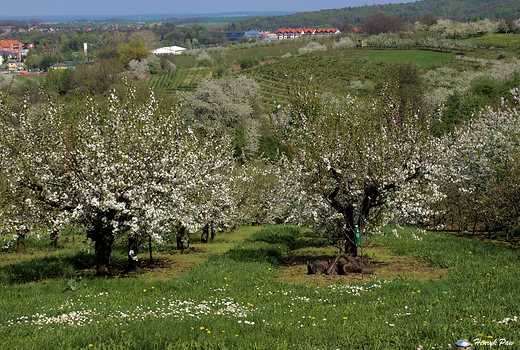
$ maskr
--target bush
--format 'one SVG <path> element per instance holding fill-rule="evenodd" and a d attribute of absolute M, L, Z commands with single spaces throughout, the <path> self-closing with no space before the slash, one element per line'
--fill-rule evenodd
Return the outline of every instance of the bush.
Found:
<path fill-rule="evenodd" d="M 246 69 L 251 68 L 258 64 L 259 64 L 259 59 L 252 57 L 248 57 L 250 58 L 244 58 L 238 61 L 239 65 L 240 65 L 241 69 Z"/>
<path fill-rule="evenodd" d="M 324 51 L 328 50 L 326 49 L 328 48 L 324 45 L 317 42 L 311 42 L 304 47 L 298 49 L 299 54 L 302 55 L 313 52 Z"/>

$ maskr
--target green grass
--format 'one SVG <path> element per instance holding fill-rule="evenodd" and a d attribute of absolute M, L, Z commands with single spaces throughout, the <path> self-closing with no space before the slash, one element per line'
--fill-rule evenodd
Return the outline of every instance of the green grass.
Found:
<path fill-rule="evenodd" d="M 490 47 L 512 47 L 516 49 L 520 46 L 520 34 L 494 34 L 492 35 L 487 35 L 466 39 L 465 39 L 473 44 L 481 46 Z"/>
<path fill-rule="evenodd" d="M 29 282 L 10 284 L 2 283 L 0 289 L 0 347 L 14 349 L 317 349 L 414 349 L 421 345 L 427 348 L 446 349 L 458 339 L 485 340 L 503 339 L 520 345 L 519 322 L 500 323 L 505 319 L 520 315 L 518 300 L 520 265 L 517 251 L 498 244 L 478 242 L 444 233 L 425 233 L 409 228 L 387 228 L 380 236 L 373 236 L 365 243 L 371 246 L 388 246 L 393 252 L 422 259 L 433 266 L 447 268 L 449 274 L 439 279 L 423 280 L 406 278 L 378 279 L 344 283 L 339 280 L 322 287 L 289 284 L 275 279 L 279 266 L 292 251 L 316 246 L 315 242 L 295 228 L 271 226 L 266 228 L 248 227 L 231 234 L 220 234 L 215 242 L 204 246 L 207 259 L 180 277 L 167 279 L 136 276 L 129 278 L 55 277 Z M 324 279 L 328 276 L 307 276 Z"/>

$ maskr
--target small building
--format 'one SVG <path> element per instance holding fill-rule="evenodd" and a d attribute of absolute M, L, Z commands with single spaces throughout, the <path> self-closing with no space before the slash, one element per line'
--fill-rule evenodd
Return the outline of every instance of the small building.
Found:
<path fill-rule="evenodd" d="M 225 31 L 224 33 L 226 37 L 227 40 L 232 42 L 234 41 L 236 41 L 234 42 L 243 40 L 246 32 L 244 31 Z"/>
<path fill-rule="evenodd" d="M 68 69 L 68 66 L 66 64 L 58 63 L 57 64 L 53 64 L 51 67 L 52 70 L 64 70 Z"/>
<path fill-rule="evenodd" d="M 245 32 L 243 37 L 249 39 L 259 39 L 261 35 L 261 33 L 259 31 L 255 30 L 250 30 Z"/>
<path fill-rule="evenodd" d="M 157 55 L 163 55 L 168 54 L 179 55 L 187 49 L 182 47 L 176 46 L 170 46 L 168 47 L 164 47 L 153 50 L 151 52 Z"/>
<path fill-rule="evenodd" d="M 23 69 L 23 64 L 22 64 L 19 62 L 9 62 L 8 61 L 7 66 L 8 71 L 13 72 L 18 71 Z"/>

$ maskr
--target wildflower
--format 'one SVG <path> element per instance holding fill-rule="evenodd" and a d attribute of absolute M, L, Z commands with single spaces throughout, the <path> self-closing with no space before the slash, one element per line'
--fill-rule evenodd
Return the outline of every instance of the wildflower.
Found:
<path fill-rule="evenodd" d="M 271 268 L 269 266 L 268 271 L 271 271 Z"/>
<path fill-rule="evenodd" d="M 212 332 L 208 329 L 206 330 L 207 334 L 210 334 Z"/>
<path fill-rule="evenodd" d="M 343 315 L 343 320 L 348 320 L 348 317 L 344 316 Z"/>
<path fill-rule="evenodd" d="M 224 333 L 227 331 L 223 330 L 220 332 Z"/>
<path fill-rule="evenodd" d="M 146 293 L 148 291 L 145 289 L 143 289 L 143 293 Z"/>
<path fill-rule="evenodd" d="M 488 339 L 492 339 L 494 337 L 490 335 L 487 336 Z"/>
<path fill-rule="evenodd" d="M 151 290 L 154 290 L 156 288 L 153 286 L 152 285 Z"/>
<path fill-rule="evenodd" d="M 204 326 L 200 326 L 199 328 L 200 330 L 204 330 L 206 328 Z"/>
<path fill-rule="evenodd" d="M 228 287 L 230 285 L 226 283 L 225 286 Z"/>
<path fill-rule="evenodd" d="M 484 335 L 479 333 L 479 334 L 476 336 L 481 337 Z"/>
<path fill-rule="evenodd" d="M 92 344 L 87 345 L 90 347 L 91 347 L 95 346 Z"/>
<path fill-rule="evenodd" d="M 417 289 L 417 293 L 421 293 L 421 292 L 420 288 L 418 291 Z"/>
<path fill-rule="evenodd" d="M 132 312 L 131 317 L 135 317 L 135 314 L 133 313 Z"/>
<path fill-rule="evenodd" d="M 235 337 L 238 337 L 240 335 L 236 334 L 235 333 Z"/>

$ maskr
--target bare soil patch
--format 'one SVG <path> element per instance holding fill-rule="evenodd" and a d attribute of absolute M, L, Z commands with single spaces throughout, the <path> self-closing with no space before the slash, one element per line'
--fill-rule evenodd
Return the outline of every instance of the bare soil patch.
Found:
<path fill-rule="evenodd" d="M 439 279 L 447 274 L 448 269 L 431 266 L 424 262 L 407 257 L 397 255 L 392 253 L 388 247 L 372 246 L 365 249 L 363 253 L 363 261 L 374 269 L 374 274 L 359 274 L 353 273 L 346 275 L 339 275 L 335 274 L 327 275 L 322 274 L 318 275 L 307 275 L 307 261 L 304 260 L 294 259 L 294 256 L 289 256 L 286 262 L 278 267 L 276 278 L 277 280 L 293 284 L 302 284 L 312 286 L 324 286 L 336 283 L 348 283 L 354 281 L 367 281 L 375 279 L 380 280 L 392 280 L 398 278 L 428 280 Z M 325 258 L 324 254 L 320 254 L 320 258 Z M 334 257 L 328 256 L 331 261 Z"/>

